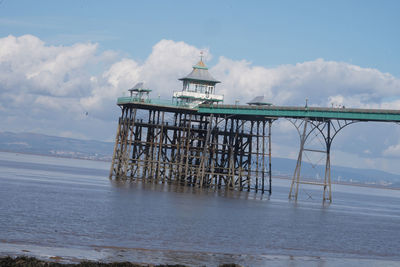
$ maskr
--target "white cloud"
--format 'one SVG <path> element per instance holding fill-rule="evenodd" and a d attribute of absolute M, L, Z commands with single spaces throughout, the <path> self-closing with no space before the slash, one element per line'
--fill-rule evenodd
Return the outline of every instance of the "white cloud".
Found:
<path fill-rule="evenodd" d="M 150 88 L 155 90 L 155 94 L 163 97 L 170 98 L 173 91 L 181 90 L 182 86 L 180 81 L 177 80 L 187 75 L 191 71 L 192 67 L 199 59 L 200 51 L 205 51 L 208 58 L 212 58 L 207 49 L 200 49 L 182 42 L 176 42 L 169 40 L 162 40 L 154 46 L 151 54 L 145 62 L 144 61 L 141 79 L 147 83 L 150 87 Z"/>
<path fill-rule="evenodd" d="M 113 102 L 118 97 L 126 93 L 126 90 L 130 88 L 138 82 L 145 82 L 146 86 L 153 90 L 153 97 L 171 98 L 173 91 L 181 90 L 181 83 L 177 80 L 190 72 L 192 66 L 198 58 L 200 51 L 208 51 L 204 49 L 201 50 L 193 46 L 188 45 L 183 42 L 176 42 L 169 40 L 162 40 L 153 47 L 152 52 L 147 59 L 141 64 L 131 59 L 125 58 L 111 65 L 109 69 L 104 71 L 101 77 L 92 77 L 91 80 L 94 89 L 92 90 L 91 95 L 81 99 L 80 101 L 83 106 L 88 109 L 96 109 L 101 108 L 104 102 L 112 100 Z M 212 56 L 207 52 L 209 58 Z"/>
<path fill-rule="evenodd" d="M 217 65 L 212 70 L 218 78 L 222 80 L 221 91 L 226 95 L 229 102 L 235 99 L 243 99 L 244 103 L 256 95 L 264 95 L 277 105 L 303 105 L 308 97 L 310 105 L 322 105 L 327 106 L 334 102 L 343 105 L 354 107 L 382 106 L 382 99 L 395 95 L 400 89 L 400 80 L 387 73 L 382 73 L 375 69 L 364 68 L 343 62 L 326 61 L 322 59 L 291 65 L 284 65 L 272 68 L 257 67 L 246 61 L 234 61 L 221 57 Z M 383 106 L 393 106 L 391 100 Z"/>
<path fill-rule="evenodd" d="M 274 131 L 276 131 L 283 134 L 290 133 L 288 132 L 296 133 L 296 127 L 288 120 L 284 119 L 282 120 L 278 120 L 273 123 L 274 129 Z"/>
<path fill-rule="evenodd" d="M 119 109 L 115 105 L 116 98 L 123 95 L 136 83 L 144 80 L 153 91 L 153 96 L 160 96 L 164 98 L 170 98 L 173 90 L 180 90 L 181 84 L 177 79 L 188 73 L 200 54 L 200 49 L 182 42 L 176 42 L 169 40 L 162 40 L 154 46 L 152 52 L 144 62 L 139 63 L 132 59 L 126 58 L 118 59 L 118 54 L 112 51 L 99 52 L 98 45 L 91 43 L 79 43 L 69 46 L 50 46 L 35 36 L 27 35 L 16 37 L 11 35 L 0 39 L 0 103 L 3 120 L 8 122 L 9 127 L 15 130 L 19 125 L 10 125 L 19 123 L 17 117 L 36 126 L 49 119 L 48 125 L 43 124 L 42 127 L 55 134 L 74 130 L 75 124 L 65 125 L 64 129 L 60 129 L 50 122 L 53 119 L 73 122 L 83 114 L 87 112 L 98 121 L 114 121 L 118 114 Z M 210 59 L 211 56 L 207 49 L 202 49 Z M 92 136 L 92 138 L 104 139 L 103 136 Z M 34 123 L 40 118 L 41 123 Z"/>
<path fill-rule="evenodd" d="M 79 100 L 81 105 L 87 110 L 100 110 L 104 108 L 103 103 L 106 100 L 111 101 L 109 100 L 115 101 L 116 98 L 122 95 L 125 90 L 132 87 L 134 83 L 138 81 L 140 78 L 141 67 L 134 61 L 130 59 L 122 59 L 122 60 L 111 65 L 109 69 L 105 71 L 102 75 L 98 77 L 92 76 L 90 79 L 91 87 L 93 88 L 89 95 L 83 97 Z"/>
<path fill-rule="evenodd" d="M 86 110 L 102 111 L 107 103 L 114 103 L 116 98 L 137 82 L 144 80 L 153 91 L 153 97 L 170 98 L 173 91 L 180 90 L 181 84 L 177 79 L 189 73 L 193 64 L 198 60 L 200 49 L 182 42 L 176 42 L 169 40 L 162 40 L 155 45 L 147 59 L 141 63 L 129 58 L 117 59 L 115 52 L 109 51 L 99 53 L 97 44 L 84 44 L 78 43 L 71 46 L 48 46 L 37 37 L 29 35 L 18 37 L 10 36 L 0 39 L 0 85 L 2 89 L 2 100 L 7 99 L 9 106 L 35 103 L 47 108 L 58 109 L 63 102 L 58 97 L 67 97 L 75 101 L 75 105 L 68 105 L 70 112 Z M 243 104 L 256 95 L 263 95 L 276 105 L 303 105 L 307 97 L 311 105 L 343 105 L 351 107 L 400 108 L 400 99 L 388 99 L 400 89 L 400 81 L 391 75 L 374 69 L 365 68 L 341 62 L 325 61 L 321 59 L 292 65 L 284 65 L 273 68 L 254 66 L 245 60 L 235 61 L 221 56 L 217 63 L 210 71 L 218 79 L 223 82 L 217 86 L 217 93 L 224 94 L 227 103 L 239 100 Z M 103 65 L 105 66 L 98 74 L 90 71 L 93 65 Z M 211 59 L 208 49 L 202 49 L 206 54 Z M 44 99 L 49 100 L 48 104 Z"/>
<path fill-rule="evenodd" d="M 363 152 L 364 154 L 371 155 L 372 154 L 370 150 L 369 149 L 365 149 Z"/>
<path fill-rule="evenodd" d="M 382 156 L 393 157 L 400 157 L 400 144 L 395 144 L 397 145 L 392 145 L 388 147 L 388 148 L 384 150 L 382 154 L 384 155 Z"/>
<path fill-rule="evenodd" d="M 73 96 L 82 94 L 87 83 L 85 80 L 86 67 L 95 57 L 97 45 L 93 44 L 77 44 L 67 47 L 60 46 L 56 47 L 52 46 L 46 46 L 43 41 L 32 35 L 26 35 L 19 37 L 10 36 L 0 39 L 0 84 L 3 90 L 10 90 L 15 93 L 22 92 L 26 92 L 38 94 L 49 94 L 55 96 Z"/>

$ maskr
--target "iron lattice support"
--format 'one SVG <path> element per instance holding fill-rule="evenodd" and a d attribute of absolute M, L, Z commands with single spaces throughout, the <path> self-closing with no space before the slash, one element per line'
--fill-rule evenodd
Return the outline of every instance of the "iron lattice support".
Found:
<path fill-rule="evenodd" d="M 174 184 L 200 187 L 227 188 L 237 190 L 252 190 L 271 193 L 272 188 L 271 183 L 271 129 L 272 119 L 263 117 L 255 117 L 247 118 L 243 117 L 206 114 L 199 114 L 193 111 L 184 110 L 170 111 L 155 109 L 146 109 L 140 110 L 140 116 L 137 115 L 138 109 L 133 106 L 127 105 L 122 107 L 122 113 L 118 124 L 113 156 L 110 172 L 110 179 L 134 180 L 138 179 L 144 182 L 159 183 L 170 183 Z"/>
<path fill-rule="evenodd" d="M 296 165 L 291 184 L 289 195 L 289 199 L 294 199 L 297 201 L 299 190 L 299 184 L 309 184 L 322 185 L 324 190 L 323 193 L 323 202 L 327 201 L 332 202 L 331 183 L 331 167 L 330 158 L 331 146 L 334 138 L 340 130 L 342 130 L 344 127 L 358 121 L 350 120 L 335 120 L 331 119 L 315 121 L 309 118 L 303 119 L 288 119 L 297 129 L 300 139 L 300 147 Z M 305 181 L 301 181 L 301 170 L 304 152 L 322 153 L 325 154 L 325 166 L 323 183 Z M 323 145 L 323 149 L 316 149 L 307 147 L 307 143 L 314 134 L 314 137 L 320 136 L 324 139 Z"/>

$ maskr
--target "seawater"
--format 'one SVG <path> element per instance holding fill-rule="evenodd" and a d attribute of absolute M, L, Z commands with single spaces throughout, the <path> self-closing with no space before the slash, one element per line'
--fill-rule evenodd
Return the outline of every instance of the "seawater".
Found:
<path fill-rule="evenodd" d="M 117 182 L 108 180 L 109 163 L 84 160 L 57 158 L 1 152 L 0 157 L 0 255 L 27 255 L 64 261 L 78 261 L 83 259 L 106 261 L 128 261 L 154 263 L 179 263 L 194 266 L 216 266 L 221 263 L 235 262 L 247 266 L 400 266 L 400 191 L 396 190 L 340 185 L 333 185 L 333 204 L 322 204 L 322 188 L 313 186 L 301 186 L 299 202 L 288 201 L 289 180 L 273 179 L 272 195 L 249 192 L 239 192 L 220 190 L 205 190 L 164 185 L 145 184 L 138 182 Z"/>

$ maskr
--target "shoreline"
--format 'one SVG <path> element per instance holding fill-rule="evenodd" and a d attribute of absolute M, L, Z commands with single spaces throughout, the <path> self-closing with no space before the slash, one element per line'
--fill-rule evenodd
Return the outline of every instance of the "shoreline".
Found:
<path fill-rule="evenodd" d="M 58 262 L 63 258 L 59 257 L 53 257 L 48 260 L 41 260 L 35 257 L 18 256 L 16 257 L 7 256 L 3 257 L 0 257 L 0 266 L 47 266 L 51 267 L 66 266 L 71 266 L 94 267 L 104 267 L 108 266 L 117 267 L 190 267 L 186 265 L 176 264 L 160 264 L 156 265 L 144 263 L 124 262 L 109 262 L 109 263 L 98 261 L 82 261 L 78 263 L 64 263 Z M 241 265 L 235 264 L 221 264 L 217 267 L 242 267 Z"/>
<path fill-rule="evenodd" d="M 366 266 L 398 266 L 400 262 L 399 258 L 392 255 L 375 255 L 375 257 L 364 255 L 349 255 L 333 253 L 329 253 L 325 255 L 296 253 L 296 252 L 285 254 L 270 251 L 262 254 L 241 254 L 216 252 L 169 250 L 163 250 L 140 248 L 132 248 L 109 246 L 71 247 L 51 247 L 25 243 L 15 242 L 8 243 L 6 240 L 0 240 L 0 266 L 2 266 L 1 259 L 8 257 L 12 258 L 11 262 L 16 262 L 15 259 L 21 257 L 34 259 L 44 263 L 39 266 L 117 266 L 150 267 L 163 266 L 188 267 L 201 266 L 208 267 L 212 266 L 225 267 L 238 267 L 249 266 L 253 267 L 276 266 L 291 266 L 295 267 L 316 266 L 353 266 L 357 267 Z M 95 263 L 98 265 L 78 265 L 81 263 Z M 57 263 L 58 265 L 51 265 L 46 263 Z M 132 265 L 117 265 L 130 263 Z M 13 266 L 27 266 L 25 265 L 10 265 Z"/>

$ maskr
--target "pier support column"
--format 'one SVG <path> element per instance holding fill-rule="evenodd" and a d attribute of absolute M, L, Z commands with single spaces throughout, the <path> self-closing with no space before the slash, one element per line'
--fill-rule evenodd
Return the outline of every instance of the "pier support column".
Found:
<path fill-rule="evenodd" d="M 330 153 L 333 140 L 337 133 L 346 126 L 355 122 L 353 119 L 352 121 L 346 120 L 331 120 L 331 119 L 316 121 L 309 118 L 304 119 L 290 120 L 297 130 L 300 137 L 300 147 L 296 165 L 291 184 L 289 195 L 289 199 L 297 200 L 299 192 L 299 184 L 323 185 L 323 202 L 327 201 L 332 202 L 331 185 L 331 172 Z M 303 156 L 304 152 L 321 153 L 325 154 L 325 161 L 324 178 L 323 183 L 311 181 L 301 181 L 301 168 L 303 160 Z M 307 142 L 311 139 L 312 133 L 314 138 L 320 136 L 324 140 L 323 144 L 323 149 L 317 149 L 313 147 L 308 147 Z"/>
<path fill-rule="evenodd" d="M 303 131 L 301 135 L 300 136 L 300 147 L 296 165 L 294 173 L 291 184 L 289 195 L 289 199 L 295 198 L 293 199 L 297 200 L 299 187 L 302 159 L 304 149 L 304 145 L 307 137 L 306 135 L 307 129 L 308 120 L 306 118 L 303 122 L 302 120 L 303 127 Z M 298 131 L 301 126 L 301 123 L 297 128 Z M 293 192 L 294 189 L 294 194 Z"/>
<path fill-rule="evenodd" d="M 110 180 L 112 177 L 119 178 L 126 178 L 127 171 L 131 145 L 132 143 L 133 130 L 133 126 L 136 114 L 136 109 L 126 107 L 122 108 L 122 113 L 118 124 L 116 137 L 113 154 L 112 162 L 109 176 Z"/>

